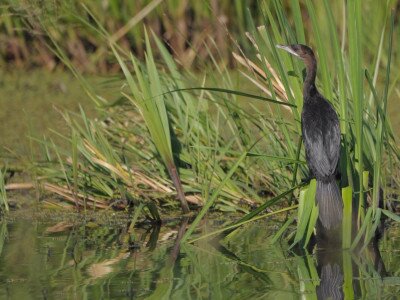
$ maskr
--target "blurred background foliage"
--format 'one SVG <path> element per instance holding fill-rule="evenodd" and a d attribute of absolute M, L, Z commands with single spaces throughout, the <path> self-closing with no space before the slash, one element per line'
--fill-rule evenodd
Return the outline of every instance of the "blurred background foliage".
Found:
<path fill-rule="evenodd" d="M 57 30 L 53 32 L 56 39 L 68 53 L 71 58 L 82 70 L 96 72 L 109 70 L 109 60 L 104 54 L 108 49 L 98 32 L 87 26 L 86 22 L 93 24 L 93 20 L 82 7 L 83 4 L 96 16 L 102 25 L 123 48 L 131 50 L 139 57 L 144 57 L 144 36 L 143 25 L 151 29 L 167 43 L 174 55 L 180 59 L 183 65 L 191 66 L 197 58 L 201 63 L 209 58 L 208 48 L 216 47 L 224 60 L 230 61 L 230 47 L 237 42 L 246 48 L 247 42 L 245 37 L 240 35 L 248 26 L 247 8 L 251 10 L 253 18 L 260 20 L 261 15 L 257 8 L 257 1 L 225 0 L 198 1 L 178 0 L 144 0 L 134 1 L 116 0 L 94 1 L 87 0 L 81 1 L 73 0 L 59 1 L 5 0 L 0 7 L 2 17 L 0 23 L 0 53 L 3 61 L 20 67 L 33 66 L 43 66 L 51 70 L 55 67 L 57 60 L 51 50 L 46 47 L 45 41 L 48 41 L 42 30 L 43 23 L 53 23 Z"/>
<path fill-rule="evenodd" d="M 150 28 L 166 45 L 183 66 L 203 68 L 205 63 L 210 62 L 210 55 L 216 56 L 221 62 L 233 64 L 231 51 L 239 45 L 246 54 L 254 50 L 244 32 L 251 29 L 251 24 L 263 25 L 264 17 L 259 1 L 255 0 L 209 0 L 201 1 L 179 0 L 139 0 L 135 1 L 117 0 L 92 1 L 88 0 L 43 1 L 35 0 L 3 0 L 0 6 L 0 62 L 23 68 L 39 66 L 52 70 L 57 66 L 58 59 L 46 45 L 49 41 L 46 33 L 43 32 L 43 26 L 53 25 L 51 30 L 55 40 L 59 43 L 79 69 L 91 72 L 105 72 L 112 67 L 112 56 L 104 55 L 109 52 L 100 33 L 88 24 L 95 26 L 94 22 L 82 5 L 87 7 L 111 36 L 113 40 L 118 41 L 121 47 L 132 52 L 141 59 L 144 55 L 144 26 Z M 396 0 L 379 1 L 365 0 L 362 4 L 363 15 L 374 17 L 362 19 L 365 34 L 364 44 L 377 45 L 376 41 L 381 38 L 381 30 L 387 11 L 386 6 L 396 15 L 395 26 L 399 23 L 400 1 Z M 343 33 L 342 40 L 344 42 L 347 23 L 341 1 L 331 1 L 329 5 L 336 19 L 337 31 Z M 288 20 L 293 24 L 296 19 L 290 8 L 296 0 L 284 1 L 261 1 L 269 7 L 270 13 L 276 16 L 276 6 L 281 4 L 287 13 Z M 312 25 L 307 10 L 306 1 L 298 1 L 302 17 L 306 32 L 312 32 Z M 324 6 L 315 3 L 316 16 L 323 25 Z M 364 56 L 367 60 L 371 59 L 378 53 L 374 47 L 365 47 L 369 55 Z M 322 40 L 331 38 L 326 30 L 322 32 Z M 314 39 L 312 34 L 308 34 L 309 43 L 313 44 Z"/>

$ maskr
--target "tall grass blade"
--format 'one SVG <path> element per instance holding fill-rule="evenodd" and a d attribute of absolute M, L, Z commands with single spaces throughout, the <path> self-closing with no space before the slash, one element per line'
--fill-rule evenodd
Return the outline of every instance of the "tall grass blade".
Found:
<path fill-rule="evenodd" d="M 342 234 L 342 238 L 343 248 L 345 249 L 349 249 L 351 245 L 352 239 L 352 223 L 353 219 L 352 204 L 353 197 L 352 195 L 352 191 L 351 187 L 346 187 L 342 189 L 343 209 L 343 222 L 342 227 L 343 231 Z"/>
<path fill-rule="evenodd" d="M 347 299 L 354 299 L 354 291 L 353 282 L 354 278 L 353 273 L 353 268 L 352 255 L 351 251 L 343 251 L 343 274 L 344 279 L 343 292 L 346 300 Z"/>
<path fill-rule="evenodd" d="M 227 231 L 232 232 L 236 229 L 241 226 L 249 223 L 255 221 L 265 218 L 273 216 L 277 214 L 289 211 L 294 209 L 298 207 L 297 205 L 293 205 L 295 206 L 288 207 L 281 209 L 268 213 L 258 216 L 256 216 L 251 219 L 240 222 L 237 222 L 231 225 L 229 225 L 221 229 L 219 229 L 194 239 L 193 239 L 188 242 L 192 243 L 218 234 L 223 233 Z"/>
<path fill-rule="evenodd" d="M 293 107 L 297 107 L 293 104 L 284 102 L 269 98 L 257 95 L 247 93 L 239 91 L 225 89 L 221 88 L 209 87 L 194 87 L 192 88 L 188 88 L 173 90 L 166 93 L 165 94 L 184 91 L 200 90 L 218 92 L 224 93 L 241 96 L 251 98 L 268 102 L 285 106 Z"/>
<path fill-rule="evenodd" d="M 315 207 L 316 180 L 315 179 L 310 182 L 307 188 L 300 192 L 299 201 L 298 218 L 296 234 L 293 242 L 291 248 L 302 241 L 307 240 L 307 235 L 312 236 L 307 232 L 307 228 L 312 228 L 308 231 L 312 232 L 316 222 L 317 218 L 314 216 L 318 216 L 317 211 L 318 211 Z M 303 247 L 307 245 L 306 243 L 303 243 Z"/>
<path fill-rule="evenodd" d="M 247 221 L 252 219 L 269 207 L 270 207 L 286 196 L 291 194 L 291 193 L 307 184 L 305 183 L 296 186 L 269 200 L 264 203 L 232 224 L 233 225 Z M 234 230 L 227 230 L 224 234 L 228 234 L 232 232 Z"/>
<path fill-rule="evenodd" d="M 365 217 L 361 226 L 356 236 L 352 242 L 350 250 L 351 249 L 355 249 L 357 246 L 359 242 L 365 233 L 367 228 L 372 222 L 373 208 L 371 207 L 369 207 L 366 212 Z"/>
<path fill-rule="evenodd" d="M 355 149 L 355 157 L 358 180 L 359 198 L 359 211 L 358 222 L 360 222 L 364 213 L 365 205 L 363 181 L 362 175 L 364 171 L 364 165 L 363 161 L 364 157 L 363 153 L 364 143 L 363 127 L 364 105 L 363 82 L 363 68 L 362 64 L 363 50 L 362 15 L 361 2 L 354 0 L 349 0 L 347 4 L 348 36 L 349 50 L 349 60 L 350 64 L 349 69 L 349 73 L 351 89 L 354 106 L 354 115 Z"/>

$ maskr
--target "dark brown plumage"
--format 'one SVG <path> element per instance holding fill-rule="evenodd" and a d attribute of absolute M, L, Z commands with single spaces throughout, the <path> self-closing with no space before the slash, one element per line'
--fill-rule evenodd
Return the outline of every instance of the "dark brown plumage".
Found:
<path fill-rule="evenodd" d="M 316 178 L 317 182 L 316 200 L 319 207 L 319 219 L 322 225 L 327 229 L 333 229 L 340 225 L 342 218 L 342 208 L 343 206 L 340 191 L 335 179 L 336 170 L 340 153 L 340 142 L 341 136 L 338 117 L 333 107 L 318 91 L 315 85 L 315 81 L 317 70 L 317 63 L 312 49 L 305 45 L 297 44 L 296 45 L 284 46 L 278 45 L 277 47 L 287 51 L 293 55 L 303 60 L 306 66 L 306 76 L 303 88 L 303 96 L 302 127 L 303 141 L 305 146 L 307 163 L 312 174 Z"/>

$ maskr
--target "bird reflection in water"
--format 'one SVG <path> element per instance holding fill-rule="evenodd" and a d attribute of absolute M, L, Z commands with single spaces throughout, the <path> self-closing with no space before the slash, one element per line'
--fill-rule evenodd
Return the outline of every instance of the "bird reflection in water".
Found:
<path fill-rule="evenodd" d="M 370 244 L 364 248 L 362 244 L 354 250 L 343 250 L 339 239 L 337 230 L 325 230 L 318 226 L 314 246 L 316 248 L 317 268 L 320 282 L 316 289 L 317 299 L 346 299 L 345 294 L 346 289 L 355 298 L 363 297 L 360 281 L 361 276 L 360 265 L 372 267 L 373 271 L 380 275 L 381 278 L 387 276 L 386 270 L 378 246 L 379 236 L 376 236 Z M 349 281 L 345 283 L 345 274 L 348 274 Z"/>

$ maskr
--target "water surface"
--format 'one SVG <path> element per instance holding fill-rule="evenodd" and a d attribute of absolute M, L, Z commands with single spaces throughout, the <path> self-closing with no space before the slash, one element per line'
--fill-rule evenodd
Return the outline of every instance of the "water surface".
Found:
<path fill-rule="evenodd" d="M 247 226 L 231 235 L 222 244 L 203 240 L 179 248 L 176 241 L 187 225 L 185 220 L 171 220 L 161 227 L 144 224 L 136 228 L 129 228 L 129 215 L 119 213 L 61 214 L 50 212 L 40 212 L 19 210 L 0 220 L 0 299 L 223 299 L 318 299 L 330 292 L 337 299 L 343 298 L 388 299 L 396 298 L 400 293 L 400 248 L 399 227 L 391 227 L 386 231 L 377 248 L 370 247 L 360 254 L 333 250 L 308 253 L 300 250 L 288 250 L 288 244 L 282 241 L 271 246 L 271 236 L 280 226 L 278 222 L 258 222 Z M 218 229 L 222 222 L 220 218 L 210 217 L 203 222 L 197 236 Z"/>

